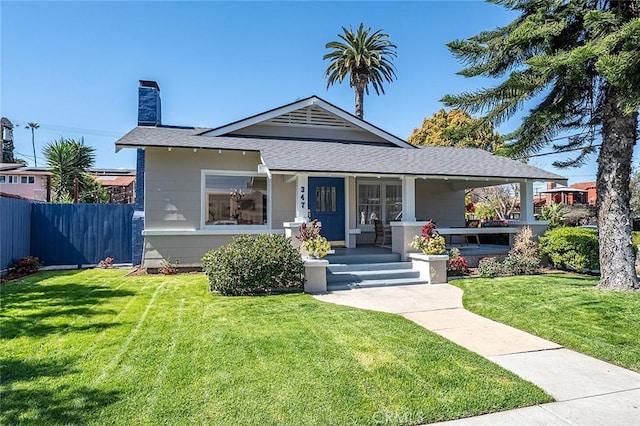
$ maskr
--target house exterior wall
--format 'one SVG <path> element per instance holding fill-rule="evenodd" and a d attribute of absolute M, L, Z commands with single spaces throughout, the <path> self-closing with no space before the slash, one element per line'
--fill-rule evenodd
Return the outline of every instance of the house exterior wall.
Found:
<path fill-rule="evenodd" d="M 417 221 L 426 221 L 433 219 L 436 223 L 438 227 L 456 227 L 465 226 L 465 217 L 464 190 L 453 190 L 448 182 L 441 181 L 417 179 L 415 187 L 416 197 L 416 217 Z"/>
<path fill-rule="evenodd" d="M 210 150 L 173 149 L 147 148 L 145 156 L 145 232 L 162 231 L 183 231 L 176 235 L 145 235 L 143 255 L 143 266 L 149 268 L 161 268 L 163 259 L 169 259 L 173 262 L 178 261 L 180 266 L 200 266 L 202 257 L 207 251 L 227 243 L 234 233 L 253 233 L 240 228 L 228 229 L 228 233 L 214 235 L 200 232 L 202 208 L 201 177 L 201 170 L 245 171 L 249 173 L 255 173 L 260 162 L 259 154 L 251 152 L 238 152 Z M 262 232 L 284 233 L 282 223 L 292 221 L 295 216 L 295 183 L 285 183 L 285 175 L 272 175 L 270 198 L 272 207 L 270 216 L 271 230 L 257 231 Z M 227 230 L 221 227 L 215 230 L 223 232 Z M 193 235 L 182 235 L 192 231 Z"/>
<path fill-rule="evenodd" d="M 8 172 L 2 173 L 0 175 L 5 176 L 5 183 L 0 183 L 0 191 L 8 194 L 15 195 L 28 199 L 39 201 L 47 201 L 47 176 L 35 175 L 27 173 L 12 172 Z M 9 183 L 9 176 L 18 176 L 18 180 L 23 176 L 35 176 L 34 184 L 13 183 Z"/>
<path fill-rule="evenodd" d="M 272 125 L 257 124 L 240 130 L 235 131 L 231 134 L 237 135 L 268 137 L 300 138 L 303 139 L 321 139 L 351 141 L 356 141 L 389 144 L 389 142 L 371 133 L 362 130 L 343 128 L 324 128 L 317 126 L 294 126 Z"/>
<path fill-rule="evenodd" d="M 244 155 L 240 152 L 209 150 L 174 149 L 170 151 L 163 149 L 146 149 L 145 168 L 145 230 L 189 230 L 200 229 L 202 201 L 201 184 L 201 170 L 210 170 L 246 171 L 254 174 L 260 161 L 259 156 L 256 152 L 248 152 Z"/>

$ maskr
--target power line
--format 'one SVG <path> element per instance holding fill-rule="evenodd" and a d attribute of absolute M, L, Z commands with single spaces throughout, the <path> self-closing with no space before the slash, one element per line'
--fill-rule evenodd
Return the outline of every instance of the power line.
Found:
<path fill-rule="evenodd" d="M 39 123 L 41 129 L 59 131 L 66 131 L 76 133 L 82 133 L 91 134 L 97 136 L 117 137 L 122 135 L 122 133 L 107 130 L 97 129 L 93 129 L 76 127 L 61 125 L 43 123 Z M 23 122 L 27 122 L 27 120 L 16 120 L 16 122 Z M 15 128 L 20 126 L 15 122 Z"/>

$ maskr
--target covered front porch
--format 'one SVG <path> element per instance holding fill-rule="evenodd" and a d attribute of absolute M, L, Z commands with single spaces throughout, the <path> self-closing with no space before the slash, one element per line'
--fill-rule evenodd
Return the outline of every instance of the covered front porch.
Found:
<path fill-rule="evenodd" d="M 296 185 L 296 220 L 283 224 L 289 235 L 295 235 L 297 227 L 305 221 L 318 218 L 322 223 L 323 230 L 331 229 L 333 236 L 338 227 L 337 237 L 330 238 L 333 247 L 351 249 L 372 246 L 376 240 L 375 222 L 382 224 L 391 234 L 385 244 L 405 261 L 412 250 L 409 245 L 414 236 L 420 235 L 422 226 L 429 220 L 436 221 L 440 234 L 448 236 L 449 243 L 458 243 L 464 251 L 475 250 L 474 258 L 482 254 L 478 249 L 485 249 L 486 243 L 476 247 L 464 243 L 473 236 L 478 244 L 485 235 L 503 234 L 507 243 L 522 226 L 530 226 L 534 233 L 539 235 L 546 229 L 547 223 L 535 220 L 533 214 L 533 189 L 534 179 L 518 179 L 502 177 L 443 176 L 425 175 L 377 175 L 360 173 L 350 174 L 297 173 L 285 177 L 285 182 Z M 507 227 L 468 227 L 465 218 L 465 190 L 481 187 L 508 184 L 519 183 L 520 219 L 516 221 L 509 221 Z M 489 253 L 502 251 L 497 247 L 486 247 Z M 320 186 L 318 182 L 328 185 L 339 185 L 336 190 L 331 186 Z M 510 250 L 508 244 L 503 252 Z M 339 214 L 331 214 L 333 210 Z"/>

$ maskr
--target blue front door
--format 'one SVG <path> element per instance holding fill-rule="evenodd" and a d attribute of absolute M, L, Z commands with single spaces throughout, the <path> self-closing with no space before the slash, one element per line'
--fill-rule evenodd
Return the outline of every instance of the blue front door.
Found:
<path fill-rule="evenodd" d="M 317 218 L 322 227 L 321 234 L 330 241 L 337 242 L 345 242 L 345 203 L 344 178 L 326 178 L 308 177 L 309 195 L 309 206 L 312 220 Z"/>

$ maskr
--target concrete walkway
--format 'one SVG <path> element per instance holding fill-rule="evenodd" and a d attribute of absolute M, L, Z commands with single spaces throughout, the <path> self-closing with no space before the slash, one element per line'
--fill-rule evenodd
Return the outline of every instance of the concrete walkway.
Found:
<path fill-rule="evenodd" d="M 557 402 L 441 423 L 448 425 L 635 425 L 640 424 L 640 374 L 613 365 L 564 348 L 559 345 L 514 328 L 471 313 L 462 307 L 462 289 L 446 284 L 367 288 L 339 291 L 315 296 L 317 300 L 360 308 L 398 314 L 500 365 L 504 368 L 537 385 L 555 398 Z"/>

